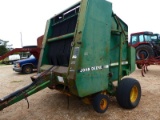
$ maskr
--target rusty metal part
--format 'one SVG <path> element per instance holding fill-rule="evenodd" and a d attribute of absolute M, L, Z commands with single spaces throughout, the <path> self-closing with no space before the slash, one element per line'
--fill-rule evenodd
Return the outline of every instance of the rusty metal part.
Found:
<path fill-rule="evenodd" d="M 146 68 L 150 65 L 160 65 L 160 56 L 158 57 L 153 58 L 138 60 L 137 59 L 136 64 L 138 64 L 142 66 L 141 73 L 144 78 L 144 72 L 145 74 L 147 70 L 148 72 L 148 68 Z"/>

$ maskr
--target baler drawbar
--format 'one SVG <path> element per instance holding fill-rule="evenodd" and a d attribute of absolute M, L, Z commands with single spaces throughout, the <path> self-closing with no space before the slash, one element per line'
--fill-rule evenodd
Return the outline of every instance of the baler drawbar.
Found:
<path fill-rule="evenodd" d="M 7 96 L 1 99 L 0 100 L 0 110 L 2 110 L 6 107 L 11 105 L 23 99 L 27 99 L 27 97 L 47 87 L 48 85 L 49 87 L 50 82 L 50 78 L 49 80 L 43 79 L 44 76 L 45 78 L 53 67 L 52 67 L 47 70 L 41 73 L 35 77 L 36 76 L 32 76 L 31 78 L 33 82 L 29 85 L 23 88 L 18 90 Z"/>

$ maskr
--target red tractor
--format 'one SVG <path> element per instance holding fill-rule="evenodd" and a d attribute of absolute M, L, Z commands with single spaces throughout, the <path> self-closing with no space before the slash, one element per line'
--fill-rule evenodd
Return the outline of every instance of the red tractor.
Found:
<path fill-rule="evenodd" d="M 130 46 L 133 46 L 136 50 L 136 58 L 137 60 L 142 59 L 148 59 L 148 58 L 160 56 L 160 48 L 159 43 L 158 41 L 157 43 L 158 39 L 152 39 L 155 38 L 156 35 L 151 32 L 138 32 L 136 33 L 132 33 L 130 37 Z"/>
<path fill-rule="evenodd" d="M 136 50 L 136 60 L 140 60 L 145 59 L 154 58 L 160 56 L 160 47 L 159 42 L 156 41 L 159 41 L 158 36 L 158 34 L 154 34 L 151 32 L 138 32 L 136 33 L 132 33 L 130 36 L 130 43 L 129 45 L 134 47 Z M 140 68 L 142 67 L 137 65 L 138 68 Z"/>
<path fill-rule="evenodd" d="M 156 43 L 158 45 L 160 45 L 160 34 L 156 33 L 151 36 L 152 41 Z"/>

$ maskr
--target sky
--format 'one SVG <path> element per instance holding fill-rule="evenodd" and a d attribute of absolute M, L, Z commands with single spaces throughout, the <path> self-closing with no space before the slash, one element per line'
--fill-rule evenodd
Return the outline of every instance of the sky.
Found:
<path fill-rule="evenodd" d="M 22 46 L 32 45 L 36 45 L 37 43 L 37 38 L 42 35 L 44 34 L 45 29 L 46 21 L 55 15 L 59 13 L 65 9 L 78 2 L 80 0 L 0 0 L 0 39 L 4 40 L 9 41 L 9 44 L 13 44 L 13 48 L 19 48 Z M 156 33 L 160 33 L 159 28 L 160 28 L 159 5 L 159 0 L 107 0 L 113 3 L 112 4 L 112 5 L 114 13 L 118 15 L 124 22 L 128 24 L 129 30 L 129 35 L 131 33 L 143 31 L 151 31 Z M 22 39 L 22 44 L 21 41 L 21 37 Z"/>

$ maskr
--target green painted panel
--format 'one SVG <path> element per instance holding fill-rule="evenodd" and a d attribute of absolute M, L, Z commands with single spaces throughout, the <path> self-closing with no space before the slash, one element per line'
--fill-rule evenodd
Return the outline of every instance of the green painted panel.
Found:
<path fill-rule="evenodd" d="M 78 71 L 76 78 L 76 84 L 78 91 L 80 97 L 81 97 L 94 93 L 98 92 L 102 90 L 107 89 L 108 85 L 107 75 L 109 71 L 108 68 L 102 68 L 107 65 L 108 65 L 109 61 L 109 53 L 111 29 L 111 23 L 112 7 L 111 3 L 108 2 L 104 0 L 88 0 L 86 13 L 85 17 L 85 21 L 84 28 L 82 32 L 82 40 L 81 38 L 82 44 L 80 49 L 80 53 L 78 67 Z M 86 70 L 88 69 L 89 71 Z"/>
<path fill-rule="evenodd" d="M 115 20 L 114 14 L 113 13 L 112 24 L 112 31 L 110 45 L 110 64 L 113 64 L 109 69 L 112 74 L 112 76 L 110 80 L 113 81 L 120 79 L 124 76 L 128 74 L 130 67 L 128 59 L 129 59 L 128 52 L 129 54 L 128 47 L 128 41 L 126 36 L 128 36 L 128 27 L 117 15 Z M 121 76 L 119 78 L 119 75 L 118 77 L 119 71 Z M 120 47 L 122 41 L 122 48 L 120 48 Z M 118 66 L 120 63 L 121 67 Z M 119 59 L 120 55 L 121 53 L 121 58 L 120 57 Z M 121 64 L 120 61 L 120 60 L 121 59 Z M 116 65 L 114 65 L 114 64 L 118 64 Z M 124 35 L 125 32 L 125 37 Z M 120 52 L 121 51 L 123 52 Z"/>
<path fill-rule="evenodd" d="M 48 50 L 49 46 L 47 41 L 48 37 L 48 35 L 49 37 L 52 32 L 51 27 L 52 22 L 51 24 L 51 20 L 48 20 L 46 26 L 45 32 L 43 40 L 43 47 L 41 51 L 40 56 L 39 67 L 45 64 L 48 64 L 49 63 L 47 58 L 49 58 L 47 56 L 49 51 Z"/>
<path fill-rule="evenodd" d="M 136 65 L 135 61 L 136 61 L 135 55 L 136 57 L 135 52 L 135 48 L 131 47 L 128 47 L 128 52 L 129 50 L 128 55 L 129 65 L 130 69 L 130 73 L 133 73 L 131 72 L 135 71 L 135 63 Z"/>
<path fill-rule="evenodd" d="M 120 44 L 120 34 L 113 34 L 113 32 L 111 36 L 110 47 L 110 63 L 113 63 L 118 62 L 119 56 L 119 52 L 120 46 L 119 48 Z"/>

